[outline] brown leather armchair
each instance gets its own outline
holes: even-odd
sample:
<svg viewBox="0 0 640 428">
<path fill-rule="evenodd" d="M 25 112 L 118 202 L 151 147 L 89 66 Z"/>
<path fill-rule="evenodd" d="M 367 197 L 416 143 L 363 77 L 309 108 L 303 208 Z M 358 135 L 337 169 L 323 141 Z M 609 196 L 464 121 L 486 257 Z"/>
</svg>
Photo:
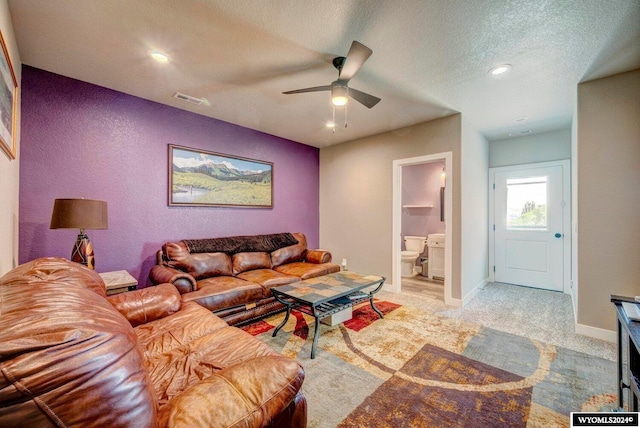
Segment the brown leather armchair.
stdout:
<svg viewBox="0 0 640 428">
<path fill-rule="evenodd" d="M 0 279 L 0 396 L 0 426 L 155 427 L 302 427 L 306 426 L 306 401 L 300 390 L 304 377 L 304 370 L 296 361 L 281 356 L 258 340 L 239 329 L 229 326 L 221 319 L 194 302 L 183 302 L 174 285 L 166 284 L 106 297 L 104 284 L 99 275 L 81 265 L 60 258 L 43 258 L 21 265 Z"/>
</svg>

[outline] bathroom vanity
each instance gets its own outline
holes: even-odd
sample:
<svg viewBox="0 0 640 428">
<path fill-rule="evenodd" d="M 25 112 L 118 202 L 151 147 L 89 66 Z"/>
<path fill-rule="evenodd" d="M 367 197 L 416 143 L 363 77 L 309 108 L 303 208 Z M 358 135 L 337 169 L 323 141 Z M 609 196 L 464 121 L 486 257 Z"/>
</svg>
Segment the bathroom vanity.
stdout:
<svg viewBox="0 0 640 428">
<path fill-rule="evenodd" d="M 440 279 L 445 279 L 445 234 L 439 233 L 435 233 L 427 235 L 428 259 L 428 277 L 431 281 L 435 278 Z"/>
</svg>

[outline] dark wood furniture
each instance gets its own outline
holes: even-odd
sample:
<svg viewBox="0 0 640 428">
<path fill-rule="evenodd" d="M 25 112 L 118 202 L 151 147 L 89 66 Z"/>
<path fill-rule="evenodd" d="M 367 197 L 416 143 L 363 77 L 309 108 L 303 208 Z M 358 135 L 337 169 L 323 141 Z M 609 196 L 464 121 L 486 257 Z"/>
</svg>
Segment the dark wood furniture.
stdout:
<svg viewBox="0 0 640 428">
<path fill-rule="evenodd" d="M 615 306 L 617 317 L 618 368 L 618 402 L 620 409 L 637 413 L 640 394 L 640 322 L 629 319 L 622 305 L 622 302 L 635 302 L 634 298 L 621 296 L 611 295 L 611 301 Z M 625 398 L 624 398 L 625 390 L 628 390 L 628 408 L 624 409 Z"/>
</svg>

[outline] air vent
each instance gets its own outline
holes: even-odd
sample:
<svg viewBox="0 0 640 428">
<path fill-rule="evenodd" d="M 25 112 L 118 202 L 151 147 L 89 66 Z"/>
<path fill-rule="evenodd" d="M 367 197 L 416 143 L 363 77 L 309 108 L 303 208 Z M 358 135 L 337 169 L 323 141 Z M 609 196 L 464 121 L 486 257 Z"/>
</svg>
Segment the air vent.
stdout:
<svg viewBox="0 0 640 428">
<path fill-rule="evenodd" d="M 205 103 L 205 100 L 187 95 L 179 92 L 176 92 L 173 97 L 196 105 L 201 105 Z"/>
</svg>

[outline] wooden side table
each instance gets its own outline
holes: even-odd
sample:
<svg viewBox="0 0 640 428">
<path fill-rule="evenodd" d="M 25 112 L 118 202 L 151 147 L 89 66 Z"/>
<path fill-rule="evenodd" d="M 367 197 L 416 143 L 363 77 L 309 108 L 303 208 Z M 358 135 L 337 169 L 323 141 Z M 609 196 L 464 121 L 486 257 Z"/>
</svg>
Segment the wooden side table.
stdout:
<svg viewBox="0 0 640 428">
<path fill-rule="evenodd" d="M 116 271 L 101 273 L 99 274 L 105 283 L 107 295 L 111 295 L 121 293 L 123 292 L 136 290 L 138 284 L 136 279 L 125 270 L 119 270 L 121 271 Z"/>
</svg>

